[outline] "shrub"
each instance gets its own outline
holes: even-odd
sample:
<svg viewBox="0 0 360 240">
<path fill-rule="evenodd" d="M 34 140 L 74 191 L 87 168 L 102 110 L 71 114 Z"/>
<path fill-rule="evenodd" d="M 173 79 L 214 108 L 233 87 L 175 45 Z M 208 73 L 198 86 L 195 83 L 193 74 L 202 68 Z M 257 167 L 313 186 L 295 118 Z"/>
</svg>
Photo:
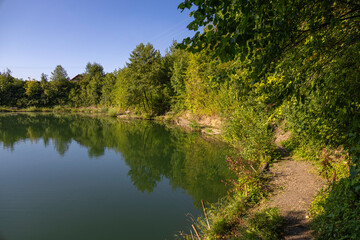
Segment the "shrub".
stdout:
<svg viewBox="0 0 360 240">
<path fill-rule="evenodd" d="M 312 222 L 312 227 L 315 232 L 316 239 L 323 240 L 354 239 L 360 239 L 360 181 L 359 176 L 352 178 L 344 178 L 334 184 L 317 197 L 312 207 L 312 212 L 314 215 Z"/>
<path fill-rule="evenodd" d="M 239 149 L 240 155 L 242 158 L 253 162 L 264 162 L 269 161 L 276 150 L 276 146 L 273 142 L 273 134 L 272 130 L 267 122 L 267 118 L 266 115 L 250 106 L 249 107 L 243 106 L 239 106 L 234 112 L 227 123 L 225 127 L 225 140 L 233 145 Z"/>
</svg>

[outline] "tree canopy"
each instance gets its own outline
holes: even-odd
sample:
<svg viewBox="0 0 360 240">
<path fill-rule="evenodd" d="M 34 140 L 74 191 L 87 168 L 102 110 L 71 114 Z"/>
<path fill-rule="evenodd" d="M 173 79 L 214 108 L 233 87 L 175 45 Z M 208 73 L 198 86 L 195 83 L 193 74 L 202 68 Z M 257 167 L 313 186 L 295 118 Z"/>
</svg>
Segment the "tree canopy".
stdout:
<svg viewBox="0 0 360 240">
<path fill-rule="evenodd" d="M 60 82 L 68 81 L 69 79 L 68 75 L 66 71 L 61 65 L 57 65 L 53 72 L 52 71 L 50 79 L 53 81 Z"/>
<path fill-rule="evenodd" d="M 196 32 L 193 37 L 184 39 L 183 47 L 189 46 L 194 51 L 205 49 L 210 49 L 214 55 L 226 60 L 239 56 L 243 59 L 248 58 L 252 60 L 251 65 L 255 64 L 259 72 L 269 69 L 290 51 L 301 45 L 307 45 L 308 51 L 331 48 L 343 48 L 350 44 L 354 44 L 359 37 L 360 1 L 329 0 L 323 1 L 303 1 L 297 0 L 293 1 L 279 0 L 272 1 L 250 0 L 199 1 L 195 0 L 186 0 L 177 7 L 182 10 L 191 9 L 190 15 L 195 19 L 187 27 Z M 335 29 L 340 36 L 333 42 L 332 35 Z"/>
</svg>

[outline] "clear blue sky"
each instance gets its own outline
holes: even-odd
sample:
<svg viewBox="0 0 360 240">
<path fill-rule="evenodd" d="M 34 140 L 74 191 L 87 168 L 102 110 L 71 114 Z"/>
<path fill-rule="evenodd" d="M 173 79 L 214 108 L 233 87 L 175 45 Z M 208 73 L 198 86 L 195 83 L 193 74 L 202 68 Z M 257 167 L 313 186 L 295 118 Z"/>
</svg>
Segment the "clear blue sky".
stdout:
<svg viewBox="0 0 360 240">
<path fill-rule="evenodd" d="M 164 54 L 166 49 L 171 45 L 173 40 L 180 41 L 193 33 L 185 28 L 191 20 L 186 12 L 181 13 L 177 8 L 181 0 L 158 0 L 154 1 L 146 0 L 0 0 L 0 72 L 10 68 L 14 77 L 26 79 L 29 77 L 39 80 L 42 72 L 49 76 L 58 64 L 62 65 L 68 73 L 70 79 L 79 73 L 83 73 L 87 62 L 96 62 L 102 65 L 106 72 L 111 72 L 125 65 L 132 50 L 140 43 L 151 43 Z"/>
</svg>

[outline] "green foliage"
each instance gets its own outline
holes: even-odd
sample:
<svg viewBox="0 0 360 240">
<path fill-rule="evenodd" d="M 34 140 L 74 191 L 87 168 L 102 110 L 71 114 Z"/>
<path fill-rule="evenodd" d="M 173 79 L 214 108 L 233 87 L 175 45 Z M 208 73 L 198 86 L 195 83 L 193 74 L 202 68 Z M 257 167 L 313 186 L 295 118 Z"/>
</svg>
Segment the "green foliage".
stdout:
<svg viewBox="0 0 360 240">
<path fill-rule="evenodd" d="M 259 240 L 257 239 L 273 240 L 282 239 L 281 232 L 283 220 L 278 209 L 274 208 L 259 210 L 255 212 L 252 212 L 248 209 L 254 206 L 247 202 L 246 198 L 240 197 L 235 197 L 223 201 L 219 204 L 206 209 L 208 218 L 199 218 L 197 222 L 197 228 L 199 231 L 202 239 L 216 240 L 223 239 Z M 188 235 L 187 239 L 191 239 Z M 210 227 L 207 224 L 209 221 Z"/>
<path fill-rule="evenodd" d="M 241 197 L 236 197 L 232 198 L 227 198 L 220 201 L 217 205 L 212 205 L 206 209 L 207 214 L 208 218 L 201 218 L 197 219 L 196 225 L 199 230 L 202 239 L 209 239 L 213 240 L 222 239 L 233 239 L 242 235 L 246 228 L 246 219 L 248 211 L 250 207 L 245 198 Z M 210 226 L 207 225 L 208 221 Z"/>
<path fill-rule="evenodd" d="M 232 59 L 239 55 L 244 59 L 251 59 L 249 66 L 255 68 L 255 78 L 259 72 L 265 73 L 265 70 L 270 70 L 279 59 L 298 46 L 306 44 L 311 52 L 325 42 L 328 47 L 337 47 L 350 42 L 358 33 L 356 23 L 359 17 L 359 9 L 358 4 L 347 1 L 332 0 L 324 1 L 261 1 L 257 0 L 249 1 L 208 1 L 186 0 L 177 7 L 182 10 L 187 9 L 191 11 L 190 16 L 195 19 L 188 25 L 188 29 L 196 32 L 192 38 L 186 38 L 183 42 L 183 46 L 190 46 L 193 51 L 197 51 L 208 48 L 223 59 Z M 328 41 L 323 39 L 323 33 L 327 34 L 338 27 L 342 30 L 343 38 L 337 42 Z M 308 43 L 309 34 L 314 42 Z M 203 32 L 198 30 L 204 26 Z M 347 30 L 351 30 L 349 35 Z"/>
<path fill-rule="evenodd" d="M 130 55 L 129 62 L 126 67 L 118 72 L 116 77 L 118 82 L 115 85 L 115 98 L 114 100 L 120 108 L 130 108 L 142 111 L 151 115 L 163 113 L 169 109 L 170 102 L 169 98 L 171 94 L 170 87 L 170 80 L 167 74 L 168 72 L 166 61 L 161 58 L 159 51 L 154 49 L 152 45 L 149 43 L 145 45 L 141 43 L 134 49 Z"/>
<path fill-rule="evenodd" d="M 309 216 L 312 218 L 324 213 L 325 212 L 324 205 L 329 195 L 329 189 L 325 188 L 324 188 L 319 191 L 314 199 L 311 204 Z"/>
<path fill-rule="evenodd" d="M 11 106 L 22 107 L 25 102 L 24 97 L 25 90 L 24 87 L 24 82 L 15 78 L 11 76 L 11 72 L 9 69 L 5 72 L 0 74 L 0 105 L 5 106 Z"/>
<path fill-rule="evenodd" d="M 114 96 L 113 92 L 116 81 L 116 77 L 115 73 L 110 73 L 106 74 L 103 80 L 103 82 L 101 92 L 101 99 L 100 101 L 101 105 L 110 106 L 115 105 L 114 102 Z"/>
<path fill-rule="evenodd" d="M 342 146 L 335 148 L 312 145 L 297 142 L 291 138 L 291 139 L 283 143 L 283 145 L 291 154 L 292 158 L 303 161 L 308 161 L 316 165 L 318 169 L 318 174 L 329 181 L 338 180 L 349 177 L 349 167 L 351 163 L 349 154 Z"/>
<path fill-rule="evenodd" d="M 229 220 L 223 217 L 218 217 L 213 220 L 211 230 L 209 234 L 209 238 L 212 239 L 221 239 L 223 235 L 227 234 L 231 229 L 230 223 L 227 221 Z"/>
<path fill-rule="evenodd" d="M 70 81 L 69 80 L 69 78 L 66 71 L 61 65 L 57 65 L 55 69 L 51 74 L 51 78 L 50 76 L 51 81 L 60 82 Z"/>
<path fill-rule="evenodd" d="M 126 78 L 126 72 L 128 71 L 127 67 L 116 72 L 115 76 L 116 80 L 113 92 L 113 96 L 114 96 L 113 100 L 116 106 L 117 106 L 121 109 L 126 109 L 131 105 L 129 101 L 130 95 L 129 97 L 129 92 L 127 91 L 129 83 Z"/>
<path fill-rule="evenodd" d="M 273 135 L 272 131 L 267 122 L 267 118 L 265 114 L 249 106 L 244 105 L 236 108 L 233 113 L 225 127 L 225 140 L 232 144 L 240 150 L 240 154 L 242 158 L 252 162 L 264 162 L 269 161 L 274 153 L 276 148 L 273 142 Z"/>
<path fill-rule="evenodd" d="M 348 135 L 359 130 L 359 100 L 360 85 L 358 80 L 360 76 L 359 68 L 355 67 L 360 59 L 359 49 L 360 29 L 357 23 L 360 9 L 357 3 L 353 3 L 335 0 L 322 2 L 306 1 L 249 1 L 245 2 L 241 1 L 204 2 L 191 0 L 187 0 L 179 5 L 180 10 L 189 9 L 194 20 L 187 28 L 197 31 L 201 27 L 205 27 L 202 33 L 198 32 L 193 38 L 184 39 L 183 45 L 197 52 L 205 50 L 228 61 L 237 59 L 238 63 L 232 71 L 237 73 L 240 69 L 252 81 L 241 79 L 242 74 L 237 74 L 237 83 L 239 87 L 245 83 L 245 88 L 237 87 L 242 89 L 252 88 L 250 94 L 264 111 L 274 111 L 274 118 L 282 114 L 288 120 L 292 132 L 301 141 L 311 142 L 336 147 L 343 144 L 349 150 L 353 145 L 348 142 Z"/>
<path fill-rule="evenodd" d="M 360 209 L 360 184 L 359 177 L 355 178 L 345 178 L 335 183 L 326 191 L 322 195 L 318 196 L 312 207 L 312 212 L 315 216 L 313 217 L 312 226 L 315 232 L 316 239 L 322 239 L 327 240 L 336 239 L 359 239 L 360 235 L 360 227 L 359 223 Z"/>
<path fill-rule="evenodd" d="M 263 155 L 270 155 L 265 143 L 259 136 L 266 132 L 265 124 L 266 120 L 275 121 L 280 118 L 286 118 L 294 139 L 302 144 L 293 151 L 303 158 L 315 160 L 321 165 L 323 175 L 330 178 L 334 171 L 339 174 L 334 178 L 342 180 L 334 185 L 323 205 L 324 211 L 314 221 L 320 239 L 358 239 L 358 212 L 359 206 L 354 194 L 358 188 L 358 182 L 354 182 L 359 175 L 360 143 L 359 128 L 360 70 L 357 66 L 360 59 L 359 3 L 348 1 L 239 1 L 206 1 L 186 0 L 178 6 L 181 10 L 189 9 L 195 20 L 187 27 L 197 32 L 194 37 L 183 40 L 183 46 L 198 52 L 205 49 L 217 56 L 228 61 L 238 58 L 240 63 L 233 72 L 243 69 L 247 78 L 253 80 L 250 84 L 239 75 L 236 82 L 239 86 L 243 84 L 251 89 L 246 96 L 253 106 L 244 108 L 247 104 L 241 99 L 240 105 L 231 114 L 232 118 L 228 125 L 227 140 L 233 143 L 237 142 L 246 159 L 261 159 Z M 350 157 L 336 156 L 335 151 L 342 145 L 345 153 L 349 152 Z M 303 151 L 301 146 L 311 146 L 317 150 Z M 270 113 L 266 116 L 258 117 L 264 111 Z M 348 171 L 349 158 L 352 160 Z M 203 32 L 198 30 L 204 26 Z"/>
<path fill-rule="evenodd" d="M 190 57 L 186 74 L 185 88 L 186 92 L 185 99 L 185 107 L 193 113 L 211 115 L 217 112 L 216 100 L 216 92 L 211 89 L 211 85 L 206 71 L 208 67 L 208 65 L 204 58 L 199 54 L 194 54 L 190 56 Z M 209 99 L 213 99 L 216 101 L 209 101 Z"/>
<path fill-rule="evenodd" d="M 48 81 L 48 76 L 44 73 L 41 74 L 41 78 L 40 82 L 43 84 L 47 83 Z"/>
<path fill-rule="evenodd" d="M 275 240 L 282 239 L 281 232 L 282 225 L 283 221 L 282 217 L 281 217 L 278 209 L 274 208 L 264 209 L 256 213 L 248 219 L 248 224 L 247 229 L 239 239 L 242 240 L 259 240 L 257 239 L 266 240 Z"/>
<path fill-rule="evenodd" d="M 44 91 L 39 81 L 26 81 L 25 84 L 25 94 L 28 98 L 28 104 L 31 105 L 41 106 L 42 105 L 41 98 L 43 97 L 44 93 Z"/>
<path fill-rule="evenodd" d="M 258 163 L 244 160 L 240 158 L 233 158 L 227 157 L 227 163 L 229 164 L 229 168 L 233 171 L 237 178 L 229 182 L 232 186 L 231 191 L 235 195 L 241 197 L 245 197 L 248 202 L 254 203 L 258 203 L 261 199 L 265 197 L 265 191 L 264 187 L 266 182 L 258 172 L 255 168 L 257 168 Z"/>
<path fill-rule="evenodd" d="M 129 60 L 130 62 L 127 64 L 128 70 L 126 73 L 126 78 L 130 83 L 127 90 L 130 92 L 130 104 L 134 105 L 140 108 L 146 112 L 154 113 L 154 109 L 155 101 L 161 91 L 161 83 L 159 78 L 161 57 L 159 51 L 155 50 L 152 45 L 148 43 L 148 45 L 140 44 L 131 52 Z"/>
<path fill-rule="evenodd" d="M 185 110 L 185 106 L 186 88 L 185 84 L 186 80 L 186 73 L 190 56 L 190 53 L 184 50 L 176 49 L 176 44 L 171 50 L 168 56 L 171 58 L 170 74 L 170 83 L 173 94 L 171 102 L 172 108 L 175 112 L 180 112 Z"/>
<path fill-rule="evenodd" d="M 100 102 L 102 89 L 103 81 L 105 75 L 103 69 L 103 68 L 100 64 L 96 63 L 90 64 L 92 63 L 88 63 L 86 66 L 86 70 L 83 76 L 82 82 L 83 86 L 86 90 L 87 91 L 83 92 L 83 97 L 84 97 L 87 104 L 87 106 L 92 105 L 96 105 Z"/>
<path fill-rule="evenodd" d="M 69 101 L 69 93 L 70 93 L 73 86 L 73 83 L 72 83 L 68 81 L 50 81 L 47 85 L 46 83 L 44 90 L 46 105 L 54 106 L 55 105 L 66 105 Z"/>
</svg>

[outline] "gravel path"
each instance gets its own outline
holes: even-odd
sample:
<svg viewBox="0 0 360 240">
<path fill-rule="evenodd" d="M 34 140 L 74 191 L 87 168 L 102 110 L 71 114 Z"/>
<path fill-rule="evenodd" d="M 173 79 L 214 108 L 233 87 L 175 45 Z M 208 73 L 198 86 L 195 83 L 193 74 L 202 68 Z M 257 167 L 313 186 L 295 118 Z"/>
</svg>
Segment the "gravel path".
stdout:
<svg viewBox="0 0 360 240">
<path fill-rule="evenodd" d="M 315 172 L 314 168 L 310 163 L 299 161 L 295 161 L 288 157 L 284 157 L 282 160 L 274 164 L 269 171 L 273 174 L 273 179 L 272 181 L 275 186 L 275 191 L 273 196 L 268 203 L 266 207 L 278 207 L 284 219 L 284 238 L 289 240 L 312 239 L 311 232 L 308 225 L 309 225 L 308 215 L 310 204 L 318 190 L 325 184 L 324 180 L 319 177 Z"/>
</svg>

